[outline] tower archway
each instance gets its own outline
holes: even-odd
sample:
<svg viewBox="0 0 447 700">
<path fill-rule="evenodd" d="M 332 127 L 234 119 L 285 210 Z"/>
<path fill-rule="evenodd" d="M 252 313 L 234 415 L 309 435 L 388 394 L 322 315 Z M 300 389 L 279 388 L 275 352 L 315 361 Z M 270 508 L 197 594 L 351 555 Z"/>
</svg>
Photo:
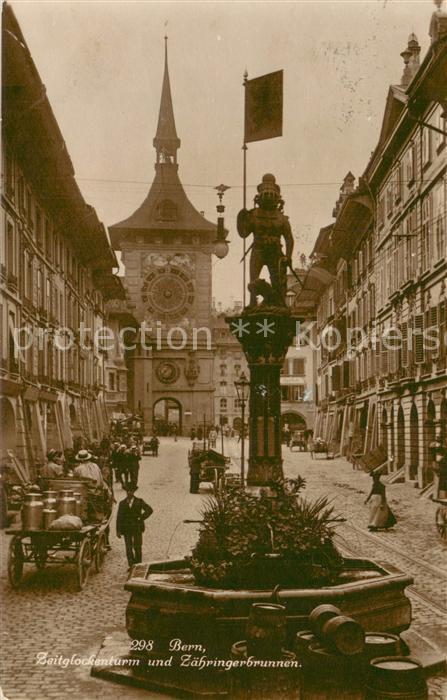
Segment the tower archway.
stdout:
<svg viewBox="0 0 447 700">
<path fill-rule="evenodd" d="M 169 435 L 175 433 L 181 436 L 182 430 L 182 408 L 181 404 L 177 399 L 170 397 L 164 397 L 155 401 L 153 408 L 153 419 L 154 429 L 158 435 Z"/>
</svg>

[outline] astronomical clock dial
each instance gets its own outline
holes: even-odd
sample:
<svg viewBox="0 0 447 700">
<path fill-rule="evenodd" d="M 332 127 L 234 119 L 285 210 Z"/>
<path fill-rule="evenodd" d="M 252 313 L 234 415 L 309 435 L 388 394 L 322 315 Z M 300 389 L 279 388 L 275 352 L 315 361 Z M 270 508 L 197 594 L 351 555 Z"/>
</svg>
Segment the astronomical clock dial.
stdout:
<svg viewBox="0 0 447 700">
<path fill-rule="evenodd" d="M 144 279 L 142 290 L 142 300 L 145 304 L 148 313 L 160 320 L 173 320 L 187 316 L 194 301 L 194 284 L 187 274 L 177 267 L 167 266 L 149 272 Z"/>
<path fill-rule="evenodd" d="M 156 372 L 158 378 L 161 383 L 169 384 L 174 382 L 179 378 L 180 371 L 177 365 L 171 362 L 163 362 L 157 367 Z"/>
</svg>

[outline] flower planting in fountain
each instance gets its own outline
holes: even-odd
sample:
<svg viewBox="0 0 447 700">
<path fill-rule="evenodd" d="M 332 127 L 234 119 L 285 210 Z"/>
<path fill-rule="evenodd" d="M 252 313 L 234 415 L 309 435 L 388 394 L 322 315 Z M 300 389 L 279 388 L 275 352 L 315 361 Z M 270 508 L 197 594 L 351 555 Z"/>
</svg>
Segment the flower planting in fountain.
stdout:
<svg viewBox="0 0 447 700">
<path fill-rule="evenodd" d="M 190 564 L 197 583 L 217 588 L 224 587 L 260 589 L 273 587 L 277 585 L 285 587 L 316 587 L 335 583 L 343 566 L 343 560 L 332 541 L 334 533 L 334 512 L 326 497 L 310 502 L 300 495 L 305 486 L 305 479 L 299 478 L 275 481 L 269 489 L 261 490 L 260 496 L 253 496 L 240 487 L 232 486 L 206 501 L 202 511 L 202 525 L 198 541 L 193 550 Z"/>
</svg>

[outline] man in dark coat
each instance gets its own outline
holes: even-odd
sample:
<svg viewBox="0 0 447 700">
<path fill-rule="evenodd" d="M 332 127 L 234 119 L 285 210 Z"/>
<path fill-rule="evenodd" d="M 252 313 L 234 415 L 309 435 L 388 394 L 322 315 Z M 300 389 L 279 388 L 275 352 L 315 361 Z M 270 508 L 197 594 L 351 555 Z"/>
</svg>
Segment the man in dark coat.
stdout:
<svg viewBox="0 0 447 700">
<path fill-rule="evenodd" d="M 116 523 L 118 539 L 124 536 L 126 548 L 126 553 L 129 567 L 137 563 L 141 563 L 142 557 L 142 534 L 144 531 L 144 522 L 154 511 L 143 499 L 135 497 L 135 492 L 136 488 L 133 484 L 129 484 L 126 488 L 127 497 L 119 503 Z"/>
</svg>

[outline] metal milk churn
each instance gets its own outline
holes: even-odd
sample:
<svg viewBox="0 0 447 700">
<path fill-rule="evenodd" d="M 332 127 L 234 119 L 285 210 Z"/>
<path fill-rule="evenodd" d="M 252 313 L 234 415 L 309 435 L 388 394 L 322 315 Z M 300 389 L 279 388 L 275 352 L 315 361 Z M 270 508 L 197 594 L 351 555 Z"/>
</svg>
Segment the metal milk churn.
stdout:
<svg viewBox="0 0 447 700">
<path fill-rule="evenodd" d="M 43 527 L 44 529 L 48 529 L 50 525 L 57 517 L 57 511 L 54 509 L 44 509 L 43 512 Z"/>
<path fill-rule="evenodd" d="M 77 492 L 74 492 L 73 495 L 76 501 L 75 514 L 76 516 L 81 517 L 82 505 L 82 497 L 81 493 Z"/>
<path fill-rule="evenodd" d="M 40 530 L 42 526 L 42 520 L 44 505 L 40 493 L 29 493 L 25 495 L 21 513 L 22 521 L 22 526 L 24 530 Z"/>
<path fill-rule="evenodd" d="M 57 502 L 57 513 L 58 517 L 65 515 L 76 515 L 76 500 L 73 494 L 73 490 L 60 490 Z"/>
<path fill-rule="evenodd" d="M 49 490 L 43 492 L 43 494 L 44 508 L 49 510 L 54 509 L 56 509 L 57 505 L 57 491 Z"/>
</svg>

